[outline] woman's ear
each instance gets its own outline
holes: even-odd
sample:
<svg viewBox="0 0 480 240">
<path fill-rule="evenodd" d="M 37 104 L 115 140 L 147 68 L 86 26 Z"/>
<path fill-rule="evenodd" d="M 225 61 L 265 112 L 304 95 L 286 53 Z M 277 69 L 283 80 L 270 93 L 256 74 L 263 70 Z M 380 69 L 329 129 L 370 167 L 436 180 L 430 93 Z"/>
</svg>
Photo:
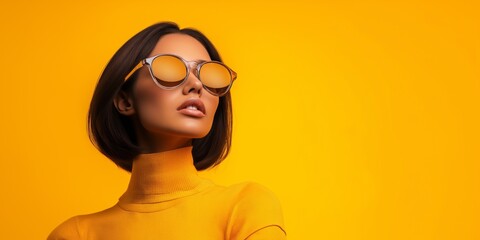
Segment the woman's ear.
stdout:
<svg viewBox="0 0 480 240">
<path fill-rule="evenodd" d="M 118 94 L 114 97 L 114 104 L 118 112 L 123 115 L 128 116 L 135 114 L 135 110 L 133 106 L 133 100 L 131 96 L 121 89 Z"/>
</svg>

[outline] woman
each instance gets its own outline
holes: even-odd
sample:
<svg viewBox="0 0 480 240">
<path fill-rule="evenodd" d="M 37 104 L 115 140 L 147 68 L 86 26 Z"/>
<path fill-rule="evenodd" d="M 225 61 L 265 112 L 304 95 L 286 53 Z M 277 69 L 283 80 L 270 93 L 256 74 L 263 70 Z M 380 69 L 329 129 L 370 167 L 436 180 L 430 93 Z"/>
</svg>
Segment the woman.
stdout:
<svg viewBox="0 0 480 240">
<path fill-rule="evenodd" d="M 89 131 L 92 141 L 99 150 L 123 169 L 132 172 L 129 186 L 116 205 L 101 212 L 73 217 L 62 223 L 49 235 L 48 239 L 100 239 L 104 240 L 157 239 L 209 240 L 218 239 L 285 239 L 281 208 L 276 198 L 269 190 L 255 183 L 244 183 L 226 187 L 219 186 L 197 175 L 197 170 L 203 170 L 219 164 L 228 154 L 231 141 L 232 119 L 230 89 L 236 77 L 236 73 L 221 62 L 220 56 L 210 41 L 199 31 L 192 29 L 179 29 L 175 23 L 165 22 L 148 27 L 129 40 L 120 48 L 107 65 L 96 87 L 89 110 Z"/>
</svg>

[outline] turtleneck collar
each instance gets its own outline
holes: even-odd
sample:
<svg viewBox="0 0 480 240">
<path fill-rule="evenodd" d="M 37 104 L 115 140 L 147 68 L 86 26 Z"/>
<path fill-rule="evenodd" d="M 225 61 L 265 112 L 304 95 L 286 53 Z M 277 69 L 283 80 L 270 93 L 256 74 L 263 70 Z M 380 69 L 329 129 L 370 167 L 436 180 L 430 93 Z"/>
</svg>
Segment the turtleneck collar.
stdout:
<svg viewBox="0 0 480 240">
<path fill-rule="evenodd" d="M 140 154 L 134 159 L 133 164 L 130 182 L 127 191 L 119 198 L 119 203 L 122 208 L 129 210 L 138 210 L 138 204 L 147 204 L 158 203 L 175 199 L 190 195 L 199 192 L 207 186 L 206 180 L 199 177 L 193 161 L 192 150 L 193 146 L 189 146 L 167 151 L 155 153 Z"/>
</svg>

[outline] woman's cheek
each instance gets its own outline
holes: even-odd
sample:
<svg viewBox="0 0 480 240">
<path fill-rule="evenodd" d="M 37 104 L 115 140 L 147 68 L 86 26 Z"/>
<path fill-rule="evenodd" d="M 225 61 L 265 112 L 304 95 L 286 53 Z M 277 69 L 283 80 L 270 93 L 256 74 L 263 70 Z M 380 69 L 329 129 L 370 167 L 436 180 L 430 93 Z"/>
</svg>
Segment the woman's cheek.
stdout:
<svg viewBox="0 0 480 240">
<path fill-rule="evenodd" d="M 157 93 L 152 89 L 146 88 L 139 88 L 138 90 L 137 88 L 136 98 L 137 104 L 140 106 L 147 106 L 155 103 Z"/>
<path fill-rule="evenodd" d="M 143 88 L 145 89 L 138 89 L 136 97 L 136 109 L 138 109 L 138 113 L 140 117 L 142 122 L 149 125 L 158 123 L 158 118 L 162 115 L 161 112 L 164 108 L 161 105 L 162 102 L 170 102 L 167 100 L 162 98 L 161 93 L 160 95 L 156 89 Z"/>
<path fill-rule="evenodd" d="M 214 97 L 211 102 L 211 114 L 212 112 L 211 117 L 213 122 L 213 118 L 216 112 L 217 110 L 218 112 L 219 99 L 218 97 Z"/>
</svg>

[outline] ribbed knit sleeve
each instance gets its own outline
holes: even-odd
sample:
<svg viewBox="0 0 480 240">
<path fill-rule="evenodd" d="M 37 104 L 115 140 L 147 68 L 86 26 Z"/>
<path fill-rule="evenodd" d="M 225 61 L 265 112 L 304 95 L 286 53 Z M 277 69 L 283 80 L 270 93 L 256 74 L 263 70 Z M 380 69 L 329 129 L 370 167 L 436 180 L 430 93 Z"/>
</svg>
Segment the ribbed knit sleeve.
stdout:
<svg viewBox="0 0 480 240">
<path fill-rule="evenodd" d="M 71 217 L 71 218 L 65 221 L 56 227 L 50 234 L 47 239 L 48 240 L 80 240 L 81 238 L 79 234 L 78 227 L 78 221 L 77 217 Z"/>
<path fill-rule="evenodd" d="M 286 235 L 283 220 L 283 216 L 280 203 L 276 197 L 271 191 L 259 184 L 253 183 L 247 183 L 243 190 L 239 193 L 237 201 L 232 211 L 227 224 L 227 240 L 243 240 L 248 238 L 249 240 L 260 239 L 266 239 L 277 240 L 286 239 Z"/>
</svg>

